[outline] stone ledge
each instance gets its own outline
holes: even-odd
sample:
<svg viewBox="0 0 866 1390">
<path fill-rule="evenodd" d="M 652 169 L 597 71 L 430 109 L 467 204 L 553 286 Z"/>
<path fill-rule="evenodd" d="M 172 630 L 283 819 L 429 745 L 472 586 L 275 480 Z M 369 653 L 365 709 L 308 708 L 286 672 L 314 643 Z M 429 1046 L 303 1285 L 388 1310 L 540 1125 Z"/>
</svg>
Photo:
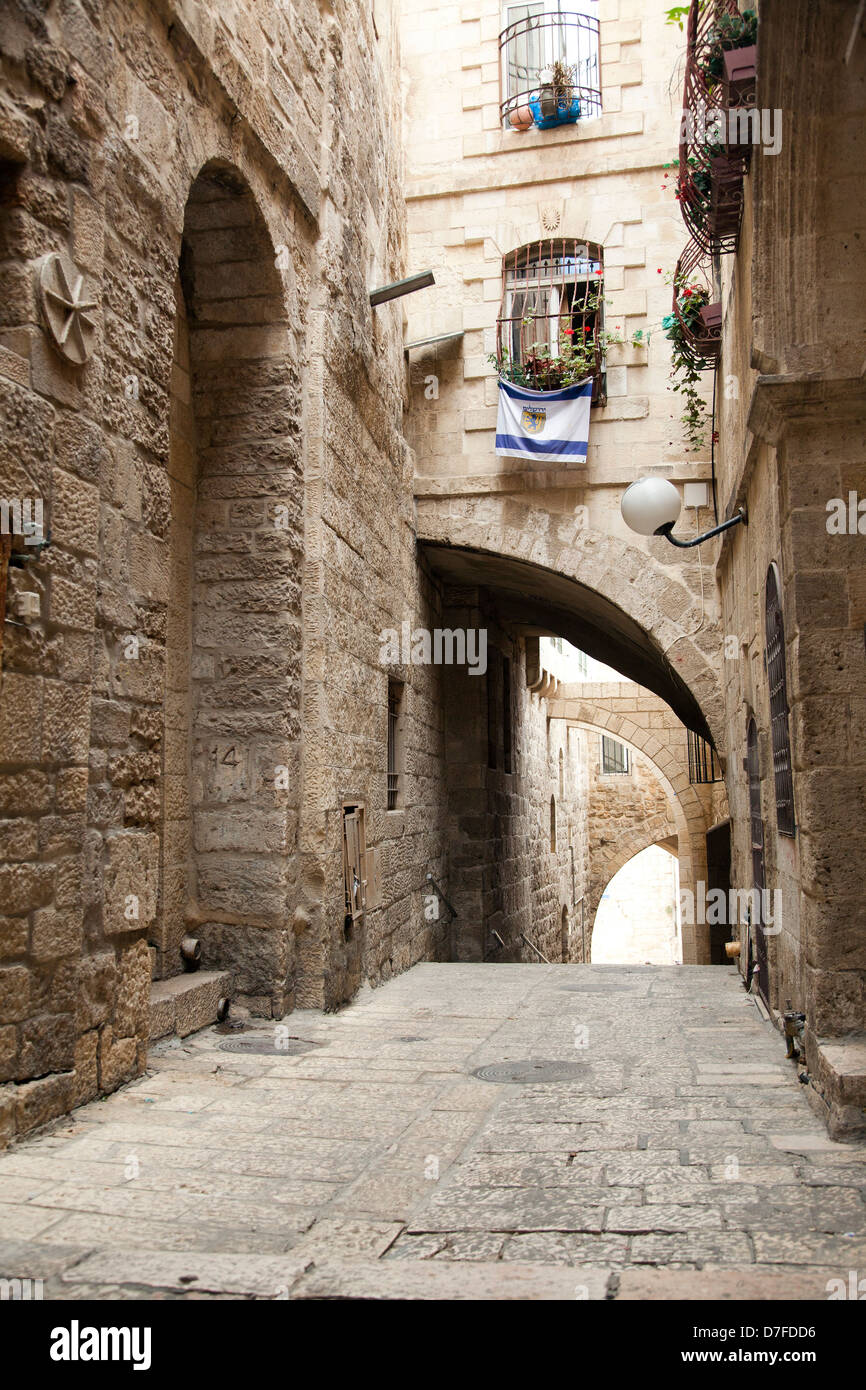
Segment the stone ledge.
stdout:
<svg viewBox="0 0 866 1390">
<path fill-rule="evenodd" d="M 809 1067 L 812 1074 L 812 1085 L 807 1092 L 811 1105 L 825 1122 L 831 1139 L 839 1142 L 852 1141 L 866 1136 L 866 1033 L 844 1038 L 815 1039 L 809 1049 Z"/>
<path fill-rule="evenodd" d="M 228 972 L 205 971 L 185 974 L 156 982 L 151 986 L 149 1037 L 151 1041 L 173 1033 L 183 1037 L 216 1021 L 218 1000 L 230 990 L 230 977 Z"/>
</svg>

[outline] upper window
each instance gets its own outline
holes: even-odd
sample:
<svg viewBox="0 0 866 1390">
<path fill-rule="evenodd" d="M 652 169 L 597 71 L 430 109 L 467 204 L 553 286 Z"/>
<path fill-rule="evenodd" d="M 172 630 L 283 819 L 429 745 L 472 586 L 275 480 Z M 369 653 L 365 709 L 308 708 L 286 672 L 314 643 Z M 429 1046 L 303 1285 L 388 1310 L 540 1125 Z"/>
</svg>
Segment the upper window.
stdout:
<svg viewBox="0 0 866 1390">
<path fill-rule="evenodd" d="M 624 774 L 629 773 L 629 750 L 625 745 L 614 739 L 607 736 L 602 736 L 601 770 L 603 775 Z"/>
<path fill-rule="evenodd" d="M 780 834 L 794 837 L 795 831 L 791 753 L 789 729 L 784 628 L 776 566 L 771 564 L 767 573 L 765 610 L 766 626 L 766 657 L 770 699 L 771 731 L 778 829 Z"/>
<path fill-rule="evenodd" d="M 502 99 L 501 110 L 504 125 L 521 130 L 534 123 L 542 128 L 601 115 L 599 19 L 597 0 L 537 0 L 527 4 L 504 4 L 500 38 Z M 550 87 L 564 79 L 568 86 L 557 90 L 551 105 Z"/>
<path fill-rule="evenodd" d="M 706 784 L 724 780 L 714 748 L 703 738 L 690 729 L 687 731 L 689 766 L 689 779 L 691 784 Z"/>
<path fill-rule="evenodd" d="M 600 245 L 560 237 L 526 245 L 505 256 L 502 308 L 497 327 L 497 357 L 502 374 L 522 385 L 539 390 L 554 390 L 591 374 L 593 378 L 593 401 L 603 399 L 603 358 L 601 340 L 604 312 L 603 281 L 603 253 Z"/>
</svg>

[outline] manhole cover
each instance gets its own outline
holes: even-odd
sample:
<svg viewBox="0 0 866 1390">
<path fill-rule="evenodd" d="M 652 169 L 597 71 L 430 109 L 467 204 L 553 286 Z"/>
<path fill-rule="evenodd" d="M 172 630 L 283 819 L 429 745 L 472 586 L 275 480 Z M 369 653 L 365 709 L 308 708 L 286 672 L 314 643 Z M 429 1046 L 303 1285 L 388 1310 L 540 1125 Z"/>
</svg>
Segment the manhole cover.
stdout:
<svg viewBox="0 0 866 1390">
<path fill-rule="evenodd" d="M 529 1084 L 565 1082 L 586 1078 L 587 1068 L 576 1063 L 528 1059 L 490 1064 L 474 1070 L 471 1074 L 479 1079 L 490 1082 L 512 1084 Z"/>
<path fill-rule="evenodd" d="M 279 1056 L 289 1056 L 300 1055 L 323 1045 L 298 1038 L 279 1038 L 272 1035 L 259 1033 L 243 1035 L 230 1038 L 220 1044 L 220 1050 L 234 1053 L 249 1054 L 263 1054 Z"/>
</svg>

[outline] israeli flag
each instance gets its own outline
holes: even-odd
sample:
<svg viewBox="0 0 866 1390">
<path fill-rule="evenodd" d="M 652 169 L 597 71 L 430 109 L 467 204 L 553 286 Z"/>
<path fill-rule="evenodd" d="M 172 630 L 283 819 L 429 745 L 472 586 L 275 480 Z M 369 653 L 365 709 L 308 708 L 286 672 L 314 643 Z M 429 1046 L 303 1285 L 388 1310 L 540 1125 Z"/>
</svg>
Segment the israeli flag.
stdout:
<svg viewBox="0 0 866 1390">
<path fill-rule="evenodd" d="M 498 414 L 495 450 L 496 455 L 524 456 L 541 461 L 571 463 L 585 461 L 587 457 L 592 387 L 592 377 L 557 391 L 539 391 L 517 386 L 500 377 Z"/>
</svg>

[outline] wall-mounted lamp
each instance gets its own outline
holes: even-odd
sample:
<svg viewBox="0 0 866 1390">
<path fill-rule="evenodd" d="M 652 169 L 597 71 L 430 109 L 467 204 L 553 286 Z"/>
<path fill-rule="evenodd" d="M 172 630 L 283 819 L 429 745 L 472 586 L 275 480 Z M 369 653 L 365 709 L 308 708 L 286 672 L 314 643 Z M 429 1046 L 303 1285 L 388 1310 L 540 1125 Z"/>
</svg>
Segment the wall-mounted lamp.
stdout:
<svg viewBox="0 0 866 1390">
<path fill-rule="evenodd" d="M 435 284 L 434 276 L 432 270 L 427 270 L 390 284 L 370 292 L 369 300 L 372 307 Z"/>
<path fill-rule="evenodd" d="M 658 477 L 639 479 L 626 489 L 621 502 L 621 513 L 627 525 L 638 534 L 646 536 L 663 535 L 673 545 L 679 548 L 689 548 L 700 544 L 740 523 L 747 524 L 747 514 L 744 508 L 739 509 L 737 515 L 693 540 L 683 541 L 673 536 L 672 531 L 681 513 L 682 501 L 679 491 L 669 480 Z"/>
</svg>

